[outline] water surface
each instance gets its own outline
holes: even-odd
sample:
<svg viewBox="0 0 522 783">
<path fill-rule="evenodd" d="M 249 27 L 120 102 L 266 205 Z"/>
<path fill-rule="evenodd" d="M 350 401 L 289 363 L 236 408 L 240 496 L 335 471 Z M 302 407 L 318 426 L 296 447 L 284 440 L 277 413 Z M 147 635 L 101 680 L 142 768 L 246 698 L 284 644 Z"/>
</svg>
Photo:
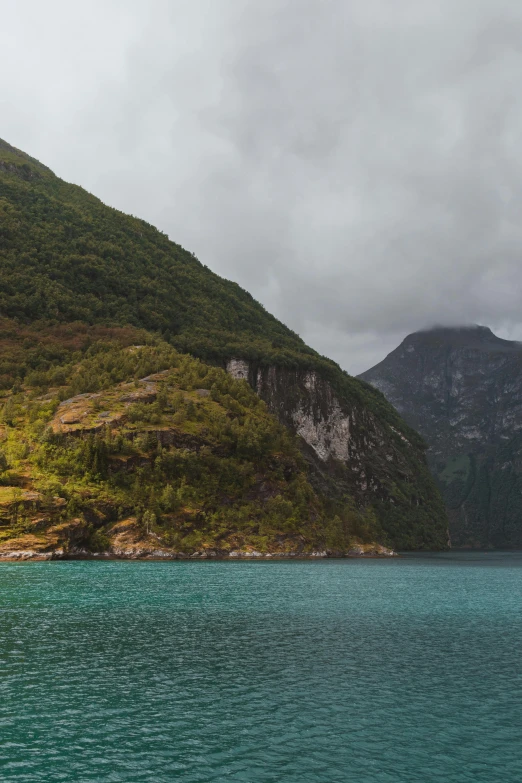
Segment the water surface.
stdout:
<svg viewBox="0 0 522 783">
<path fill-rule="evenodd" d="M 210 781 L 352 783 L 520 783 L 522 777 L 522 557 L 521 553 L 453 554 L 391 560 L 295 562 L 67 562 L 0 564 L 0 781 L 50 781 L 113 783 L 180 781 L 191 783 Z"/>
</svg>

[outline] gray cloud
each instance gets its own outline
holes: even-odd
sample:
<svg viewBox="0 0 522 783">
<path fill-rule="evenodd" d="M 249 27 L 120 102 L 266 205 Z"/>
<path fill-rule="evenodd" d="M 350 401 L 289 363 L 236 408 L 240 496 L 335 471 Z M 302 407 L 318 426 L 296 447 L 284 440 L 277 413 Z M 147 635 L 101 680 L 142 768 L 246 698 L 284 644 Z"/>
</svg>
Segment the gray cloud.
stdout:
<svg viewBox="0 0 522 783">
<path fill-rule="evenodd" d="M 190 249 L 219 274 L 238 281 L 316 348 L 356 373 L 374 364 L 408 332 L 435 323 L 486 322 L 505 336 L 522 337 L 522 196 L 522 102 L 519 94 L 522 75 L 522 7 L 517 0 L 340 0 L 197 0 L 93 0 L 87 5 L 61 0 L 7 0 L 3 7 L 4 36 L 0 57 L 0 136 L 41 159 L 63 177 L 83 185 L 111 205 L 144 217 Z"/>
</svg>

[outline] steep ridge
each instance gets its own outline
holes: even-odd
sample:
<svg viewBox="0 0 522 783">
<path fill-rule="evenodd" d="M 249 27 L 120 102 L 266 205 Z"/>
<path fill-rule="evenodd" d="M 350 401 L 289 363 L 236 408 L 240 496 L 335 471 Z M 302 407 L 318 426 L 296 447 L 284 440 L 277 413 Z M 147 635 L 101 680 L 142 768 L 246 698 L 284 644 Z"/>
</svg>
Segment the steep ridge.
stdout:
<svg viewBox="0 0 522 783">
<path fill-rule="evenodd" d="M 498 338 L 484 325 L 455 328 L 439 328 L 411 334 L 380 363 L 360 376 L 382 392 L 405 419 L 423 435 L 429 445 L 428 461 L 442 491 L 448 510 L 452 546 L 511 548 L 522 547 L 522 344 Z"/>
<path fill-rule="evenodd" d="M 145 222 L 107 207 L 80 187 L 64 183 L 47 168 L 4 142 L 0 143 L 0 317 L 0 382 L 4 389 L 56 387 L 56 368 L 71 361 L 71 351 L 88 350 L 87 342 L 100 339 L 100 330 L 141 329 L 176 348 L 245 378 L 268 404 L 268 409 L 298 437 L 309 466 L 310 479 L 315 489 L 336 502 L 343 500 L 372 510 L 383 542 L 401 548 L 445 548 L 447 540 L 447 521 L 441 499 L 427 468 L 423 441 L 397 414 L 380 393 L 343 372 L 336 364 L 314 352 L 240 287 L 215 275 L 192 255 Z"/>
</svg>

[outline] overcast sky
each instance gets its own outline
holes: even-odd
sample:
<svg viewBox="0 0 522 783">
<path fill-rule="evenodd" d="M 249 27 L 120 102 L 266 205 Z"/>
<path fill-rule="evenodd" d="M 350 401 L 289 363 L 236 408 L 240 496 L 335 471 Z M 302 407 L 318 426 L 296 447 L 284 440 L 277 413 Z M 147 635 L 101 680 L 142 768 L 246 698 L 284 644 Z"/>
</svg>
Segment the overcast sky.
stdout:
<svg viewBox="0 0 522 783">
<path fill-rule="evenodd" d="M 373 366 L 409 332 L 437 323 L 484 323 L 505 337 L 522 339 L 522 6 L 521 0 L 88 0 L 3 0 L 0 57 L 0 137 L 44 162 L 63 178 L 82 185 L 107 203 L 152 222 L 221 275 L 238 282 L 313 346 L 355 374 Z"/>
</svg>

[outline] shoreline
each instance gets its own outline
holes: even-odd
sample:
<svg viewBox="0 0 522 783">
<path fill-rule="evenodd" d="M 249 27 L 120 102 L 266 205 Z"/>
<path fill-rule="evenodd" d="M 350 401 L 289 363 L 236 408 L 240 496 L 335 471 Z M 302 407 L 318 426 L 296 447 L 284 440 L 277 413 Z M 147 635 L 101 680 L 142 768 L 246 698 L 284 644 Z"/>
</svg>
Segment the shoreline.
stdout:
<svg viewBox="0 0 522 783">
<path fill-rule="evenodd" d="M 384 547 L 374 547 L 366 551 L 361 547 L 347 552 L 335 551 L 320 551 L 308 553 L 300 552 L 285 552 L 263 553 L 256 551 L 233 551 L 228 553 L 213 550 L 205 551 L 198 551 L 190 554 L 158 549 L 152 550 L 92 552 L 85 551 L 73 551 L 67 552 L 61 549 L 49 551 L 23 550 L 16 550 L 0 552 L 0 562 L 28 562 L 71 561 L 89 560 L 98 561 L 154 561 L 158 562 L 171 561 L 252 561 L 297 560 L 346 559 L 381 559 L 399 557 L 398 553 Z"/>
</svg>

